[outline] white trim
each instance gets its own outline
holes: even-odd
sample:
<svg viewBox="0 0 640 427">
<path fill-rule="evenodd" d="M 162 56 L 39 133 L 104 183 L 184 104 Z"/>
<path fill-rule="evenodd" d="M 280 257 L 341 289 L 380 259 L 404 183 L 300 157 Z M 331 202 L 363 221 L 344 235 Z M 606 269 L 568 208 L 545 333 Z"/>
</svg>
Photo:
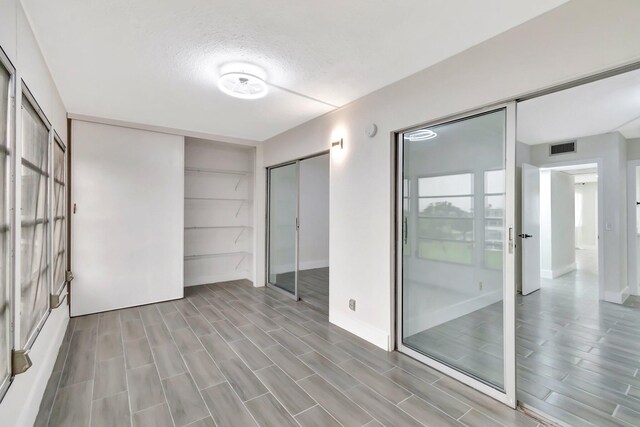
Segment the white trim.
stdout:
<svg viewBox="0 0 640 427">
<path fill-rule="evenodd" d="M 622 290 L 618 292 L 615 292 L 607 291 L 604 296 L 605 301 L 614 303 L 619 304 L 623 304 L 629 296 L 629 287 L 627 286 Z"/>
<path fill-rule="evenodd" d="M 568 264 L 559 268 L 548 270 L 550 269 L 541 269 L 541 277 L 547 279 L 554 279 L 561 276 L 569 273 L 577 269 L 575 261 L 574 263 Z"/>
<path fill-rule="evenodd" d="M 339 313 L 331 312 L 330 311 L 329 322 L 334 324 L 375 345 L 386 351 L 392 351 L 393 347 L 390 341 L 390 335 L 385 331 L 371 326 L 370 324 L 362 322 L 356 319 L 345 316 Z"/>
<path fill-rule="evenodd" d="M 627 217 L 627 267 L 628 289 L 631 294 L 636 295 L 640 295 L 640 285 L 638 282 L 638 268 L 636 260 L 638 255 L 637 244 L 639 230 L 637 229 L 636 220 L 636 175 L 635 171 L 636 167 L 640 166 L 640 160 L 632 160 L 627 162 L 627 202 L 628 206 Z M 636 239 L 631 237 L 636 235 Z"/>
<path fill-rule="evenodd" d="M 67 118 L 74 120 L 101 124 L 161 133 L 187 137 L 204 139 L 240 145 L 256 146 L 262 142 L 245 139 L 212 134 L 204 132 L 198 132 L 155 125 L 136 123 L 122 120 L 98 117 L 68 112 Z"/>
</svg>

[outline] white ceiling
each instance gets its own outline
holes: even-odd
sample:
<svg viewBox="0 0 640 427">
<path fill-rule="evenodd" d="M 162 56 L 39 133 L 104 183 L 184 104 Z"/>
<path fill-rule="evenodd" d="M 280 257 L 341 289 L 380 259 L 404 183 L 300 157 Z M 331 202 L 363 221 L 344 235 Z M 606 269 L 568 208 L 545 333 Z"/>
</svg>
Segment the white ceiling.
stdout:
<svg viewBox="0 0 640 427">
<path fill-rule="evenodd" d="M 580 137 L 619 131 L 626 138 L 640 138 L 640 70 L 630 72 L 522 102 L 518 106 L 518 140 L 531 145 L 574 139 Z"/>
<path fill-rule="evenodd" d="M 562 4 L 566 0 L 332 0 L 312 1 L 290 0 L 173 0 L 120 0 L 98 1 L 76 0 L 22 0 L 67 109 L 72 113 L 262 141 L 332 109 L 324 104 L 274 88 L 265 99 L 253 101 L 236 100 L 223 94 L 216 87 L 220 67 L 231 62 L 242 61 L 260 66 L 265 70 L 268 82 L 340 106 L 456 54 Z"/>
</svg>

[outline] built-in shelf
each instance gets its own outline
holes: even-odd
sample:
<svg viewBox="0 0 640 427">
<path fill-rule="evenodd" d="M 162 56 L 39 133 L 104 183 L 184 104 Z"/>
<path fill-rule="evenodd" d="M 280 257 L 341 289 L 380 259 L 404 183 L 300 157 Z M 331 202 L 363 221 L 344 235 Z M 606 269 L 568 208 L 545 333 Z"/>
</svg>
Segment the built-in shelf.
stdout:
<svg viewBox="0 0 640 427">
<path fill-rule="evenodd" d="M 240 257 L 239 261 L 236 262 L 234 270 L 238 271 L 238 269 L 242 263 L 248 256 L 253 255 L 249 252 L 243 251 L 238 251 L 236 252 L 219 253 L 209 254 L 190 255 L 184 257 L 184 261 L 191 261 L 203 259 L 217 258 L 226 257 Z"/>
<path fill-rule="evenodd" d="M 240 229 L 238 228 L 246 229 L 250 229 L 254 227 L 242 225 L 222 225 L 220 226 L 198 226 L 184 227 L 185 230 L 206 229 Z"/>
<path fill-rule="evenodd" d="M 245 251 L 235 251 L 237 252 L 216 253 L 212 254 L 208 254 L 190 255 L 184 257 L 185 260 L 192 260 L 204 258 L 215 258 L 219 257 L 240 256 L 245 256 L 250 255 L 250 253 Z"/>
<path fill-rule="evenodd" d="M 244 202 L 251 201 L 250 199 L 232 198 L 218 198 L 198 197 L 185 197 L 185 200 L 190 200 L 211 201 L 233 201 Z"/>
<path fill-rule="evenodd" d="M 185 284 L 192 285 L 251 277 L 253 268 L 251 261 L 253 249 L 253 181 L 255 161 L 255 150 L 215 142 L 185 138 L 185 190 L 184 205 L 186 222 L 184 226 L 184 264 Z"/>
<path fill-rule="evenodd" d="M 214 169 L 200 168 L 190 167 L 186 167 L 184 171 L 188 173 L 209 174 L 234 175 L 239 176 L 246 176 L 251 175 L 251 171 L 238 171 L 230 170 Z"/>
</svg>

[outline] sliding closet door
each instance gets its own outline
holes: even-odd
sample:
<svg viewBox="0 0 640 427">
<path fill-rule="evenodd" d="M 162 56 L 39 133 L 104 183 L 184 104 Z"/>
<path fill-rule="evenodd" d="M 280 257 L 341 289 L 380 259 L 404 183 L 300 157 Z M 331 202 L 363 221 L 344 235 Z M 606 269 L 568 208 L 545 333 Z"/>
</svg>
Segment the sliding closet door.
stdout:
<svg viewBox="0 0 640 427">
<path fill-rule="evenodd" d="M 268 169 L 268 284 L 284 291 L 297 298 L 298 254 L 298 188 L 299 162 L 284 165 Z"/>
<path fill-rule="evenodd" d="M 401 155 L 399 183 L 400 252 L 399 345 L 399 349 L 512 406 L 515 402 L 514 286 L 512 241 L 514 173 L 513 105 L 496 109 L 400 134 L 399 148 Z"/>
<path fill-rule="evenodd" d="M 49 129 L 27 96 L 22 97 L 22 144 L 21 177 L 21 269 L 20 273 L 21 287 L 20 333 L 20 348 L 28 348 L 35 337 L 49 310 L 49 299 L 50 289 L 49 285 L 50 271 L 48 248 L 49 211 L 48 207 L 49 157 Z"/>
</svg>

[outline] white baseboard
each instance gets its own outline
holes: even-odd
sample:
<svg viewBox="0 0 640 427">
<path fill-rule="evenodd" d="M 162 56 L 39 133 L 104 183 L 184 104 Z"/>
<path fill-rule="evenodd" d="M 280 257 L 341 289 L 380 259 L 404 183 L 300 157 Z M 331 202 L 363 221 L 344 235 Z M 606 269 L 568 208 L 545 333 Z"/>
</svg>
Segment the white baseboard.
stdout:
<svg viewBox="0 0 640 427">
<path fill-rule="evenodd" d="M 243 279 L 252 280 L 250 273 L 245 271 L 240 271 L 238 272 L 234 272 L 204 276 L 195 277 L 189 278 L 184 278 L 184 286 L 186 287 L 195 286 L 214 283 L 222 282 L 234 280 L 239 280 Z"/>
<path fill-rule="evenodd" d="M 0 424 L 8 426 L 29 427 L 34 425 L 43 395 L 54 366 L 58 353 L 66 331 L 69 319 L 68 306 L 64 305 L 52 311 L 35 341 L 29 353 L 33 366 L 24 373 L 16 376 L 10 386 L 0 405 Z"/>
<path fill-rule="evenodd" d="M 576 270 L 576 264 L 572 263 L 562 267 L 551 270 L 547 269 L 541 269 L 541 277 L 547 279 L 554 279 L 563 275 L 571 272 Z"/>
<path fill-rule="evenodd" d="M 329 311 L 329 321 L 334 324 L 373 344 L 381 348 L 386 351 L 392 351 L 392 346 L 390 342 L 390 334 L 384 331 L 378 329 L 370 325 L 353 318 L 345 316 L 342 314 Z"/>
<path fill-rule="evenodd" d="M 404 333 L 406 337 L 422 331 L 458 318 L 488 306 L 503 299 L 503 294 L 502 290 L 495 290 L 482 295 L 470 298 L 453 305 L 442 308 L 438 310 L 430 310 L 428 312 L 412 318 L 405 322 L 405 328 Z M 407 328 L 407 325 L 414 325 L 410 328 Z"/>
<path fill-rule="evenodd" d="M 305 270 L 321 268 L 325 268 L 329 267 L 329 261 L 328 259 L 326 260 L 322 260 L 310 261 L 300 262 L 299 265 L 299 269 L 301 270 Z"/>
<path fill-rule="evenodd" d="M 618 292 L 605 291 L 604 296 L 605 301 L 614 303 L 619 304 L 623 304 L 629 296 L 629 287 L 627 286 L 622 290 Z"/>
</svg>

